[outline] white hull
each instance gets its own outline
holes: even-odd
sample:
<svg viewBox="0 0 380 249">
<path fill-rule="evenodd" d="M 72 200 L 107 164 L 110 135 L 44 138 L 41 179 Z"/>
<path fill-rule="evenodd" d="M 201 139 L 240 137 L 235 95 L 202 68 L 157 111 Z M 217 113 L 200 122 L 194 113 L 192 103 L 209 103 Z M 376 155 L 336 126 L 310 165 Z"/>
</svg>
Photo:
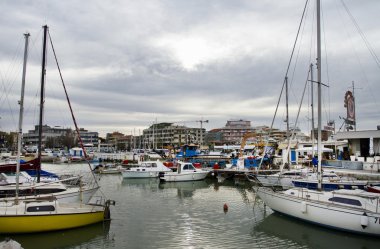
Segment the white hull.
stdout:
<svg viewBox="0 0 380 249">
<path fill-rule="evenodd" d="M 193 181 L 202 180 L 206 178 L 209 172 L 206 171 L 202 172 L 199 171 L 195 172 L 183 172 L 180 174 L 176 173 L 178 172 L 168 173 L 164 173 L 166 174 L 162 177 L 159 178 L 162 180 L 168 182 L 172 182 L 189 181 Z"/>
<path fill-rule="evenodd" d="M 129 171 L 127 170 L 122 172 L 123 178 L 157 178 L 159 176 L 159 172 L 157 171 L 147 171 L 143 172 L 139 171 Z"/>
<path fill-rule="evenodd" d="M 138 167 L 133 167 L 126 169 L 121 169 L 121 172 L 123 176 L 123 178 L 154 178 L 158 177 L 160 172 L 172 172 L 172 170 L 166 167 L 162 162 L 158 161 L 144 161 L 139 164 Z"/>
<path fill-rule="evenodd" d="M 327 201 L 318 201 L 319 198 L 325 198 L 323 195 L 330 193 L 326 200 L 330 197 L 334 196 L 334 192 L 322 192 L 306 190 L 294 191 L 296 195 L 286 194 L 283 192 L 275 192 L 266 188 L 259 188 L 257 192 L 258 195 L 272 210 L 309 222 L 334 229 L 376 236 L 380 236 L 380 215 L 379 210 L 372 212 L 367 210 L 365 206 L 361 207 L 357 207 L 341 204 L 337 204 Z M 379 198 L 373 200 L 378 202 Z M 306 199 L 306 195 L 308 195 L 309 199 Z M 376 208 L 380 208 L 378 203 Z M 288 191 L 293 191 L 293 189 L 287 191 L 288 194 Z"/>
<path fill-rule="evenodd" d="M 58 193 L 54 195 L 60 202 L 65 203 L 74 203 L 78 202 L 85 203 L 85 204 L 89 203 L 91 199 L 100 187 L 94 187 L 96 188 L 83 189 L 81 192 L 78 188 L 74 188 L 73 190 L 68 189 L 68 190 L 61 193 Z"/>
<path fill-rule="evenodd" d="M 47 194 L 32 195 L 28 196 L 22 196 L 17 199 L 22 200 L 24 200 L 40 198 L 48 198 L 53 197 L 63 203 L 83 203 L 88 204 L 91 199 L 97 191 L 99 187 L 88 188 L 80 190 L 80 188 L 76 187 L 71 187 L 73 188 L 68 188 L 64 191 L 55 193 Z M 0 198 L 0 201 L 9 201 L 14 200 L 14 196 L 10 198 Z"/>
</svg>

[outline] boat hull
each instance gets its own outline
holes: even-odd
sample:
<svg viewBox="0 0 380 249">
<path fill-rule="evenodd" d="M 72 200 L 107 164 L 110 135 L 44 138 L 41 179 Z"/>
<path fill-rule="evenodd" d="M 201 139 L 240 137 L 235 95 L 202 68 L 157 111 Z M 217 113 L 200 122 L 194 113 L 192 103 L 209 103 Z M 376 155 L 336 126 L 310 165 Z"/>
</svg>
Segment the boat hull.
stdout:
<svg viewBox="0 0 380 249">
<path fill-rule="evenodd" d="M 32 195 L 34 194 L 20 196 L 18 200 L 27 200 L 39 198 L 46 198 L 53 197 L 63 203 L 89 203 L 91 199 L 100 187 L 97 187 L 82 189 L 74 187 L 75 188 L 69 188 L 61 192 L 51 193 Z M 0 201 L 14 201 L 15 197 L 7 197 L 5 198 L 0 198 Z"/>
<path fill-rule="evenodd" d="M 367 185 L 368 185 L 368 181 L 335 181 L 337 182 L 329 181 L 323 181 L 322 184 L 322 189 L 326 191 L 331 191 L 341 189 L 360 189 L 364 190 Z M 318 182 L 316 181 L 300 180 L 294 180 L 293 178 L 293 184 L 295 187 L 311 189 L 315 190 L 318 189 Z M 373 184 L 377 186 L 380 182 L 377 182 Z"/>
<path fill-rule="evenodd" d="M 3 234 L 30 233 L 43 232 L 75 228 L 97 223 L 103 221 L 105 216 L 105 209 L 103 206 L 62 203 L 58 204 L 55 202 L 36 202 L 22 202 L 17 205 L 6 203 L 2 203 L 0 209 L 0 233 Z M 43 211 L 44 208 L 50 208 L 50 211 Z"/>
<path fill-rule="evenodd" d="M 281 192 L 277 193 L 269 189 L 263 188 L 259 188 L 257 192 L 258 195 L 272 210 L 307 222 L 316 224 L 338 230 L 374 236 L 380 236 L 380 213 L 367 212 L 365 209 L 343 207 L 340 205 L 333 205 L 330 203 L 324 203 L 316 201 L 307 200 L 306 198 L 298 198 L 285 194 Z M 368 219 L 368 224 L 363 227 L 361 223 L 363 218 Z"/>
<path fill-rule="evenodd" d="M 122 172 L 123 178 L 157 178 L 159 176 L 159 172 L 157 171 L 147 171 L 143 172 L 139 171 L 124 171 Z"/>
<path fill-rule="evenodd" d="M 189 181 L 193 181 L 202 180 L 206 178 L 209 172 L 195 172 L 183 173 L 179 174 L 175 172 L 171 173 L 165 173 L 164 176 L 160 177 L 160 180 L 168 182 L 174 182 Z"/>
<path fill-rule="evenodd" d="M 0 216 L 0 233 L 4 234 L 25 233 L 30 233 L 43 232 L 75 228 L 97 223 L 103 221 L 104 214 L 103 211 L 101 211 L 83 214 L 48 215 L 40 216 L 12 216 L 4 217 Z"/>
<path fill-rule="evenodd" d="M 35 158 L 28 161 L 20 163 L 20 171 L 35 170 L 41 169 L 40 168 L 39 158 Z M 17 164 L 15 163 L 3 163 L 5 164 L 0 164 L 0 173 L 7 172 L 16 172 Z"/>
</svg>

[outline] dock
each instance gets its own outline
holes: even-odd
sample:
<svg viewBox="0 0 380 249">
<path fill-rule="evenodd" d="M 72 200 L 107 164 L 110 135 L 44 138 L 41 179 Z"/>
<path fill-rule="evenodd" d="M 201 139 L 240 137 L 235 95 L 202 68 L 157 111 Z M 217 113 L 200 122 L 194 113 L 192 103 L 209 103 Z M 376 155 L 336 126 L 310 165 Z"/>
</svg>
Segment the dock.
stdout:
<svg viewBox="0 0 380 249">
<path fill-rule="evenodd" d="M 212 176 L 219 179 L 225 179 L 246 178 L 248 174 L 249 175 L 258 175 L 256 174 L 265 175 L 274 174 L 279 172 L 279 170 L 267 169 L 260 170 L 252 169 L 254 170 L 244 169 L 239 170 L 237 169 L 213 169 L 211 172 L 211 176 Z"/>
</svg>

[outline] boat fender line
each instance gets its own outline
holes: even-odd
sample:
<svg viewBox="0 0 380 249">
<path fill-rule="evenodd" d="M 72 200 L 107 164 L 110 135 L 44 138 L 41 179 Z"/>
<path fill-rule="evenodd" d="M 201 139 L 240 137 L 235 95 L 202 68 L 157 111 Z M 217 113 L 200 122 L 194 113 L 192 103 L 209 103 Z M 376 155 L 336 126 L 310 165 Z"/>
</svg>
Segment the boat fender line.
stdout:
<svg viewBox="0 0 380 249">
<path fill-rule="evenodd" d="M 111 205 L 115 206 L 115 203 L 117 203 L 113 200 L 107 200 L 105 203 L 104 215 L 104 219 L 106 220 L 110 220 L 111 219 L 110 206 Z"/>
<path fill-rule="evenodd" d="M 364 229 L 368 226 L 369 222 L 369 219 L 366 213 L 363 213 L 363 216 L 362 214 L 360 222 L 363 229 Z"/>
<path fill-rule="evenodd" d="M 302 201 L 301 204 L 301 211 L 302 213 L 306 213 L 307 211 L 307 203 L 304 201 Z"/>
<path fill-rule="evenodd" d="M 166 172 L 159 172 L 158 175 L 158 177 L 164 177 L 165 173 Z"/>
</svg>

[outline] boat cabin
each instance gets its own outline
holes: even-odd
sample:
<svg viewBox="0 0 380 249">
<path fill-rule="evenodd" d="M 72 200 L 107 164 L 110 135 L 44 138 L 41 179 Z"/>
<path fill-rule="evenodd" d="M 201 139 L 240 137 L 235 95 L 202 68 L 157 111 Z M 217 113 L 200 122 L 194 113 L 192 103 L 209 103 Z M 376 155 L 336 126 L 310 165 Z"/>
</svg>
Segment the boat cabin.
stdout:
<svg viewBox="0 0 380 249">
<path fill-rule="evenodd" d="M 181 174 L 181 172 L 186 171 L 195 171 L 193 172 L 197 171 L 195 167 L 194 167 L 192 163 L 179 163 L 178 166 L 177 170 L 178 174 Z"/>
</svg>

